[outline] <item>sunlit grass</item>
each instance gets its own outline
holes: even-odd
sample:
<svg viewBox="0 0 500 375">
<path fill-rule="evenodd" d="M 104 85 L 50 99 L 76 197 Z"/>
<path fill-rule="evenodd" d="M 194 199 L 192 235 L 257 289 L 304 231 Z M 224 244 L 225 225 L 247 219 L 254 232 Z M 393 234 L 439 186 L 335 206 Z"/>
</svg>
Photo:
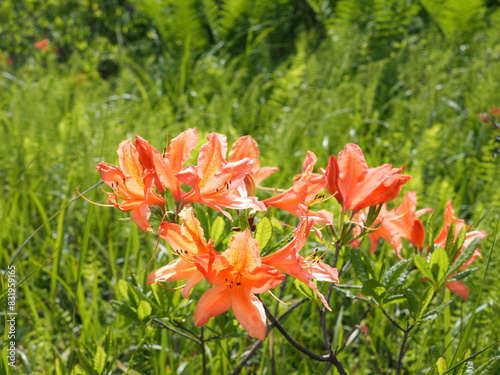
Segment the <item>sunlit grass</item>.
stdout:
<svg viewBox="0 0 500 375">
<path fill-rule="evenodd" d="M 262 166 L 278 166 L 282 172 L 270 177 L 266 185 L 288 188 L 308 149 L 319 155 L 318 167 L 326 165 L 327 158 L 351 142 L 361 144 L 371 166 L 386 162 L 407 167 L 407 173 L 414 176 L 407 189 L 419 192 L 419 207 L 435 207 L 435 217 L 442 217 L 445 202 L 451 198 L 460 216 L 490 233 L 481 247 L 485 258 L 477 263 L 482 269 L 466 281 L 471 290 L 471 302 L 452 295 L 453 304 L 438 319 L 421 329 L 418 341 L 412 341 L 406 357 L 409 374 L 430 368 L 441 355 L 450 360 L 466 329 L 468 313 L 478 307 L 467 347 L 474 353 L 499 340 L 499 295 L 495 271 L 485 275 L 484 285 L 481 276 L 496 228 L 500 207 L 498 160 L 491 157 L 493 130 L 474 116 L 500 103 L 500 50 L 495 36 L 473 39 L 465 51 L 433 34 L 407 37 L 399 49 L 380 61 L 367 61 L 355 51 L 363 36 L 354 34 L 351 40 L 325 41 L 316 51 L 308 48 L 308 34 L 298 41 L 296 53 L 274 70 L 251 76 L 236 63 L 223 65 L 208 56 L 197 63 L 175 105 L 169 102 L 154 65 L 141 70 L 123 57 L 121 75 L 106 82 L 91 74 L 82 82 L 75 81 L 82 62 L 67 66 L 40 66 L 1 76 L 1 123 L 5 134 L 0 145 L 0 175 L 2 198 L 0 202 L 1 268 L 40 225 L 44 227 L 22 248 L 15 261 L 18 282 L 18 342 L 21 349 L 19 373 L 77 373 L 74 366 L 99 362 L 99 347 L 107 353 L 106 367 L 118 373 L 129 368 L 141 373 L 201 373 L 200 346 L 162 328 L 148 319 L 138 319 L 134 298 L 119 281 L 124 279 L 148 300 L 154 314 L 200 335 L 192 320 L 193 303 L 182 299 L 178 292 L 144 284 L 147 273 L 170 256 L 159 251 L 147 270 L 137 275 L 149 262 L 157 242 L 152 234 L 143 234 L 130 222 L 119 220 L 129 216 L 112 208 L 95 207 L 79 198 L 66 206 L 77 194 L 100 180 L 94 165 L 103 160 L 115 165 L 117 143 L 138 133 L 162 150 L 168 132 L 174 136 L 188 127 L 197 127 L 203 139 L 209 132 L 227 133 L 230 143 L 248 132 L 259 141 Z M 339 357 L 354 374 L 389 373 L 400 343 L 389 340 L 394 329 L 379 311 L 372 311 L 368 333 L 360 333 Z M 209 373 L 231 373 L 253 343 L 229 315 L 214 318 L 203 331 L 205 339 L 223 334 L 223 340 L 206 341 Z M 311 374 L 326 370 L 326 365 L 318 365 L 289 346 L 275 331 L 242 373 L 255 374 L 286 373 Z M 321 353 L 322 349 L 316 305 L 307 302 L 282 322 L 294 337 Z M 351 300 L 336 292 L 333 297 L 330 322 L 333 326 L 340 310 L 344 311 L 336 333 L 340 342 L 356 323 L 366 306 L 354 303 L 350 309 L 342 310 Z M 280 294 L 289 299 L 300 299 L 290 280 Z M 105 195 L 96 189 L 86 196 L 93 201 L 105 203 Z M 388 251 L 375 255 L 380 268 L 394 254 Z M 495 347 L 476 359 L 479 364 L 500 351 Z M 265 302 L 283 312 L 287 308 L 264 295 Z M 490 269 L 499 268 L 499 259 L 494 248 Z M 195 299 L 202 294 L 195 289 Z"/>
</svg>

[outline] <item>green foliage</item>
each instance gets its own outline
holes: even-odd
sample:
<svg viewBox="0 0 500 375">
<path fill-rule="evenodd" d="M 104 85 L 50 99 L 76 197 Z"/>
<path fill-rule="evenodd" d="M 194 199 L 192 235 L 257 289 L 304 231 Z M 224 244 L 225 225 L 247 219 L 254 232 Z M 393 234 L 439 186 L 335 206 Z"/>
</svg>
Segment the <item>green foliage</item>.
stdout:
<svg viewBox="0 0 500 375">
<path fill-rule="evenodd" d="M 409 1 L 246 0 L 16 1 L 0 1 L 0 126 L 4 136 L 0 148 L 0 263 L 2 270 L 16 256 L 19 349 L 25 351 L 16 370 L 20 373 L 82 374 L 87 373 L 201 373 L 200 345 L 164 327 L 156 319 L 187 334 L 202 334 L 193 323 L 193 305 L 176 291 L 144 283 L 148 272 L 174 259 L 152 234 L 141 234 L 134 225 L 120 220 L 129 216 L 114 209 L 98 208 L 77 197 L 75 189 L 84 190 L 100 180 L 93 166 L 102 160 L 117 164 L 117 143 L 138 133 L 163 150 L 167 131 L 173 136 L 188 127 L 197 127 L 201 140 L 212 131 L 228 134 L 230 142 L 249 132 L 259 143 L 262 166 L 277 166 L 281 170 L 264 182 L 267 187 L 289 188 L 308 149 L 319 157 L 318 167 L 325 167 L 329 154 L 335 154 L 348 142 L 360 143 L 371 166 L 389 162 L 413 176 L 407 189 L 419 192 L 419 207 L 435 207 L 433 220 L 440 221 L 446 201 L 452 199 L 458 216 L 490 234 L 481 245 L 484 257 L 492 241 L 500 205 L 498 184 L 499 158 L 493 158 L 495 131 L 474 116 L 500 104 L 499 5 L 482 1 Z M 474 241 L 456 258 L 464 235 L 449 248 L 437 251 L 428 258 L 416 254 L 412 261 L 398 261 L 385 244 L 375 255 L 362 249 L 341 252 L 338 267 L 352 262 L 339 283 L 353 284 L 364 289 L 334 288 L 326 320 L 336 344 L 345 345 L 338 356 L 352 374 L 386 373 L 394 370 L 402 334 L 388 322 L 382 308 L 404 327 L 412 319 L 418 323 L 406 351 L 404 366 L 410 374 L 431 368 L 440 360 L 440 371 L 448 371 L 467 358 L 452 374 L 493 373 L 498 365 L 498 346 L 488 346 L 500 339 L 498 310 L 500 297 L 496 272 L 486 272 L 483 282 L 476 276 L 484 273 L 485 260 L 475 259 L 476 270 L 459 270 L 478 246 Z M 229 314 L 210 321 L 203 332 L 210 373 L 230 373 L 254 344 Z M 242 373 L 303 373 L 326 372 L 328 367 L 299 355 L 275 330 L 246 366 Z M 318 304 L 305 303 L 281 322 L 293 336 L 316 352 L 323 352 Z M 257 224 L 257 236 L 264 255 L 281 247 L 292 239 L 282 225 L 263 217 Z M 213 211 L 199 216 L 206 234 L 214 238 L 218 250 L 227 245 L 233 227 Z M 431 285 L 467 278 L 472 305 L 452 295 L 452 305 Z M 303 285 L 286 282 L 277 296 L 287 302 L 301 293 L 318 302 L 317 295 Z M 46 37 L 60 54 L 40 51 L 32 44 Z M 263 294 L 264 303 L 280 314 L 289 307 Z M 106 196 L 97 189 L 85 195 L 94 202 L 105 203 Z M 490 268 L 497 269 L 500 264 L 494 248 Z M 276 219 L 295 226 L 294 219 L 283 216 Z M 262 200 L 274 194 L 269 191 L 258 191 Z M 201 296 L 201 289 L 193 289 L 194 301 Z M 366 312 L 369 301 L 380 306 Z M 104 79 L 102 71 L 114 71 Z M 10 66 L 3 56 L 14 59 Z"/>
</svg>

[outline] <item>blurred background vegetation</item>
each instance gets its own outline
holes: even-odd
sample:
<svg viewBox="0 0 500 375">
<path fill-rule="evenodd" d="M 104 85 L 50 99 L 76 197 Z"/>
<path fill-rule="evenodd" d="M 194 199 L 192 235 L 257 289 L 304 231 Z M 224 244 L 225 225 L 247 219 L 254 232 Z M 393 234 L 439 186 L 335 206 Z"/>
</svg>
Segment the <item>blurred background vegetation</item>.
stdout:
<svg viewBox="0 0 500 375">
<path fill-rule="evenodd" d="M 282 170 L 265 181 L 267 185 L 288 188 L 308 149 L 317 153 L 321 167 L 348 142 L 359 143 L 372 167 L 385 162 L 405 166 L 413 178 L 407 189 L 419 192 L 419 207 L 434 207 L 437 231 L 447 199 L 453 201 L 458 216 L 493 235 L 500 210 L 498 182 L 498 131 L 475 116 L 500 103 L 500 3 L 492 0 L 70 0 L 3 0 L 0 4 L 0 193 L 0 265 L 3 270 L 17 251 L 18 303 L 19 373 L 120 373 L 128 368 L 143 373 L 200 373 L 199 347 L 151 323 L 151 315 L 192 326 L 192 306 L 173 291 L 143 286 L 146 272 L 134 277 L 150 260 L 156 239 L 119 220 L 127 216 L 114 210 L 95 207 L 80 199 L 65 207 L 76 196 L 75 187 L 83 191 L 100 180 L 94 165 L 103 160 L 115 165 L 117 144 L 139 133 L 161 151 L 168 133 L 174 136 L 186 128 L 197 127 L 202 137 L 211 132 L 225 133 L 231 142 L 248 133 L 260 143 L 262 166 L 277 166 Z M 454 304 L 410 346 L 406 364 L 409 374 L 426 373 L 439 356 L 451 356 L 463 324 L 469 319 L 473 304 L 453 296 Z M 391 373 L 397 344 L 386 338 L 391 328 L 380 315 L 369 336 L 362 337 L 340 357 L 352 374 Z M 291 349 L 277 333 L 245 369 L 243 373 L 280 373 L 317 374 L 317 366 Z M 499 294 L 496 274 L 488 273 L 470 345 L 473 353 L 500 339 Z M 230 332 L 224 341 L 209 342 L 210 373 L 230 373 L 252 343 L 227 316 L 215 321 Z M 320 352 L 311 305 L 300 308 L 289 324 L 291 332 Z M 344 297 L 336 295 L 332 305 L 343 317 L 340 326 L 349 331 L 364 310 L 355 304 L 343 312 Z M 468 279 L 472 301 L 479 299 L 480 276 Z M 104 203 L 104 194 L 95 190 L 88 197 Z M 482 246 L 485 255 L 494 243 L 491 234 Z M 45 226 L 24 246 L 23 242 L 44 222 Z M 148 298 L 153 311 L 138 307 Z M 500 353 L 495 346 L 482 359 Z M 491 266 L 498 269 L 500 261 L 496 253 Z M 3 350 L 0 367 L 8 371 Z"/>
</svg>

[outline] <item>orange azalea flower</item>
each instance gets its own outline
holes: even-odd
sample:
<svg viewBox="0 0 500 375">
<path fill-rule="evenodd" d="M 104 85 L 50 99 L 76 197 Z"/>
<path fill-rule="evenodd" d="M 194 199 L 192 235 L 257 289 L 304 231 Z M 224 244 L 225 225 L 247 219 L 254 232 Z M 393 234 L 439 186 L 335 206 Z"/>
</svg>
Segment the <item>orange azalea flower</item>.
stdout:
<svg viewBox="0 0 500 375">
<path fill-rule="evenodd" d="M 262 302 L 257 298 L 256 294 L 264 293 L 280 284 L 284 277 L 276 268 L 263 264 L 260 257 L 258 243 L 251 235 L 248 229 L 232 237 L 228 250 L 221 254 L 214 252 L 194 257 L 196 265 L 210 284 L 216 285 L 203 294 L 196 307 L 194 314 L 195 325 L 200 326 L 206 324 L 210 318 L 220 314 L 232 308 L 236 318 L 251 337 L 264 340 L 266 333 L 266 317 Z"/>
<path fill-rule="evenodd" d="M 305 244 L 314 222 L 312 218 L 305 216 L 294 232 L 294 236 L 293 240 L 281 249 L 273 253 L 262 258 L 262 263 L 272 266 L 289 275 L 301 281 L 315 291 L 326 308 L 331 311 L 325 298 L 318 290 L 316 284 L 311 280 L 325 281 L 338 283 L 338 270 L 320 261 L 320 257 L 316 257 L 314 252 L 312 256 L 304 257 L 300 256 L 299 252 Z M 304 215 L 307 211 L 307 207 L 302 206 L 301 210 Z"/>
<path fill-rule="evenodd" d="M 236 162 L 226 162 L 225 157 L 227 150 L 227 143 L 225 135 L 213 133 L 207 137 L 209 142 L 203 145 L 200 149 L 197 166 L 188 166 L 176 175 L 180 181 L 194 188 L 184 196 L 183 201 L 187 203 L 196 202 L 206 205 L 215 209 L 231 219 L 231 215 L 222 208 L 242 209 L 253 208 L 262 211 L 266 210 L 265 205 L 254 197 L 241 197 L 231 193 L 235 189 L 243 182 L 246 175 L 252 172 L 254 160 L 248 158 L 242 159 Z"/>
<path fill-rule="evenodd" d="M 50 51 L 49 50 L 49 46 L 51 43 L 49 39 L 43 39 L 34 43 L 34 47 L 44 52 Z"/>
<path fill-rule="evenodd" d="M 136 143 L 139 153 L 141 162 L 145 169 L 155 170 L 155 185 L 159 191 L 163 191 L 167 188 L 171 193 L 175 202 L 179 202 L 183 200 L 184 192 L 180 189 L 181 184 L 180 180 L 176 177 L 176 173 L 180 172 L 184 163 L 188 160 L 193 149 L 195 148 L 198 141 L 198 137 L 196 129 L 192 128 L 181 133 L 171 141 L 163 156 L 153 147 L 147 141 L 136 135 Z"/>
<path fill-rule="evenodd" d="M 446 246 L 446 240 L 452 223 L 455 223 L 454 242 L 463 228 L 466 227 L 465 220 L 459 219 L 456 217 L 452 204 L 449 200 L 447 203 L 444 217 L 445 221 L 443 228 L 435 240 L 434 245 L 438 247 L 445 248 Z M 464 243 L 453 261 L 454 262 L 471 242 L 478 237 L 481 239 L 488 235 L 485 231 L 473 231 L 466 233 Z M 452 291 L 458 294 L 462 297 L 468 299 L 469 290 L 462 280 L 447 283 L 446 287 Z M 476 249 L 472 256 L 460 267 L 461 270 L 470 265 L 476 257 L 482 257 L 480 249 Z"/>
<path fill-rule="evenodd" d="M 279 170 L 278 168 L 266 167 L 260 167 L 260 163 L 258 159 L 260 155 L 257 142 L 249 135 L 240 138 L 233 143 L 228 158 L 228 162 L 236 162 L 245 158 L 255 159 L 250 173 L 246 175 L 242 184 L 240 184 L 237 190 L 238 195 L 245 197 L 250 196 L 255 196 L 257 186 L 266 178 L 273 173 Z"/>
<path fill-rule="evenodd" d="M 397 255 L 400 259 L 404 259 L 401 254 L 403 246 L 401 239 L 404 238 L 411 242 L 417 248 L 422 250 L 424 246 L 425 234 L 423 223 L 417 218 L 426 213 L 433 210 L 429 208 L 423 209 L 416 211 L 417 199 L 416 192 L 407 192 L 404 197 L 401 205 L 393 210 L 387 211 L 384 204 L 379 215 L 373 226 L 380 224 L 378 228 L 373 232 L 369 234 L 371 242 L 371 251 L 375 251 L 377 246 L 378 240 L 381 237 L 395 249 Z"/>
<path fill-rule="evenodd" d="M 403 168 L 392 168 L 392 164 L 387 164 L 374 168 L 368 168 L 365 158 L 361 149 L 358 145 L 352 144 L 347 144 L 344 149 L 339 154 L 338 159 L 332 155 L 329 160 L 325 175 L 326 175 L 326 188 L 337 200 L 342 206 L 344 212 L 349 210 L 358 211 L 364 208 L 377 205 L 395 199 L 400 192 L 403 186 L 411 177 L 402 174 Z"/>
<path fill-rule="evenodd" d="M 139 154 L 136 148 L 129 139 L 120 143 L 118 148 L 119 162 L 119 167 L 102 162 L 96 166 L 104 182 L 113 189 L 114 193 L 108 193 L 108 203 L 112 204 L 123 212 L 132 211 L 131 218 L 139 227 L 143 231 L 153 231 L 148 221 L 150 214 L 150 205 L 164 205 L 165 200 L 153 190 L 153 183 L 154 175 L 153 171 L 144 171 L 139 159 Z M 124 201 L 119 204 L 119 200 Z"/>
<path fill-rule="evenodd" d="M 147 278 L 147 284 L 165 281 L 174 281 L 188 279 L 181 293 L 183 297 L 188 298 L 191 290 L 197 283 L 203 279 L 203 275 L 197 268 L 194 261 L 194 256 L 202 254 L 207 254 L 213 251 L 213 241 L 212 239 L 207 243 L 204 236 L 204 232 L 194 215 L 193 208 L 186 208 L 178 214 L 183 221 L 181 225 L 167 222 L 162 223 L 159 232 L 160 236 L 172 247 L 174 253 L 180 257 L 167 265 L 151 272 Z"/>
<path fill-rule="evenodd" d="M 279 208 L 289 212 L 298 217 L 302 216 L 300 206 L 309 206 L 314 204 L 319 201 L 318 193 L 325 188 L 325 179 L 324 175 L 316 174 L 312 172 L 317 159 L 316 155 L 312 152 L 308 151 L 302 167 L 302 173 L 299 179 L 293 183 L 292 187 L 282 193 L 263 201 L 265 205 Z M 314 218 L 316 224 L 324 225 L 333 223 L 333 215 L 326 211 L 322 210 L 318 212 L 309 212 L 309 216 Z"/>
</svg>

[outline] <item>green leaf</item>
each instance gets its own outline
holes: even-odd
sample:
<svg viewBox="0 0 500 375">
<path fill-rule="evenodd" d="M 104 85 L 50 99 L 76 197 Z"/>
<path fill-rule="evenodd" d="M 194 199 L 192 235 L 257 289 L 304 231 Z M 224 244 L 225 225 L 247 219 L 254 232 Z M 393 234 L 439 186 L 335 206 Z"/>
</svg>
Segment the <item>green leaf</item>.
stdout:
<svg viewBox="0 0 500 375">
<path fill-rule="evenodd" d="M 362 283 L 364 283 L 371 278 L 375 278 L 374 274 L 369 257 L 362 251 L 358 249 L 350 249 L 350 260 L 352 264 L 357 276 Z"/>
<path fill-rule="evenodd" d="M 418 315 L 419 307 L 419 301 L 416 296 L 412 289 L 407 289 L 402 292 L 405 296 L 407 301 L 408 307 L 411 313 L 416 316 Z"/>
<path fill-rule="evenodd" d="M 428 262 L 422 257 L 418 255 L 415 255 L 413 259 L 414 259 L 415 266 L 421 271 L 424 277 L 426 277 L 431 280 L 435 282 L 434 277 Z"/>
<path fill-rule="evenodd" d="M 218 216 L 213 222 L 210 229 L 210 236 L 213 240 L 214 239 L 215 244 L 219 242 L 224 232 L 225 228 L 225 223 L 224 219 L 220 216 Z"/>
<path fill-rule="evenodd" d="M 55 361 L 55 375 L 65 375 L 66 373 L 65 368 L 63 364 L 59 358 L 56 358 Z"/>
<path fill-rule="evenodd" d="M 500 367 L 500 356 L 497 356 L 492 358 L 474 371 L 471 375 L 498 375 Z"/>
<path fill-rule="evenodd" d="M 77 365 L 72 368 L 70 375 L 87 375 L 87 374 L 84 370 L 80 365 Z"/>
<path fill-rule="evenodd" d="M 137 315 L 136 311 L 126 304 L 122 302 L 114 300 L 113 300 L 111 301 L 110 301 L 112 308 L 119 314 L 134 321 L 137 320 Z"/>
<path fill-rule="evenodd" d="M 103 348 L 100 346 L 98 346 L 94 355 L 93 362 L 93 367 L 97 374 L 101 374 L 104 370 L 106 363 L 106 359 L 107 355 Z"/>
<path fill-rule="evenodd" d="M 397 303 L 403 303 L 406 299 L 405 295 L 403 294 L 392 294 L 394 295 L 388 296 L 386 295 L 383 300 L 383 304 L 386 305 Z"/>
<path fill-rule="evenodd" d="M 447 236 L 445 244 L 445 249 L 448 254 L 451 254 L 452 252 L 453 247 L 454 243 L 455 232 L 456 224 L 453 220 L 448 230 Z"/>
<path fill-rule="evenodd" d="M 408 260 L 403 260 L 397 263 L 385 272 L 382 279 L 382 283 L 386 286 L 387 290 L 387 294 L 386 298 L 392 296 L 402 284 L 406 281 L 407 277 L 410 272 L 413 259 Z"/>
<path fill-rule="evenodd" d="M 259 247 L 261 250 L 265 248 L 269 242 L 272 236 L 273 232 L 273 228 L 272 223 L 270 219 L 266 217 L 262 218 L 257 225 L 256 229 L 255 238 L 258 242 L 259 243 Z"/>
<path fill-rule="evenodd" d="M 299 292 L 305 297 L 315 302 L 318 306 L 322 305 L 322 304 L 317 295 L 314 291 L 305 284 L 297 279 L 294 279 L 294 285 Z"/>
<path fill-rule="evenodd" d="M 451 255 L 448 257 L 452 260 L 456 258 L 465 241 L 466 235 L 466 229 L 464 226 L 460 231 L 454 243 L 450 253 L 447 254 Z"/>
<path fill-rule="evenodd" d="M 449 268 L 448 271 L 445 276 L 446 278 L 448 277 L 459 269 L 473 254 L 477 248 L 478 244 L 480 240 L 480 237 L 476 237 L 462 252 Z"/>
<path fill-rule="evenodd" d="M 142 320 L 150 316 L 150 315 L 152 311 L 151 304 L 146 301 L 142 300 L 142 302 L 141 300 L 137 309 L 137 313 L 139 320 Z"/>
<path fill-rule="evenodd" d="M 442 357 L 441 357 L 437 360 L 436 365 L 436 367 L 439 374 L 440 375 L 444 374 L 447 369 L 446 359 Z"/>
<path fill-rule="evenodd" d="M 455 281 L 462 280 L 466 278 L 471 274 L 478 270 L 480 268 L 476 267 L 475 268 L 469 269 L 461 272 L 455 275 L 451 278 L 447 280 L 447 283 Z"/>
<path fill-rule="evenodd" d="M 434 281 L 440 282 L 444 281 L 446 273 L 449 267 L 449 259 L 447 254 L 445 250 L 441 248 L 437 248 L 433 253 L 430 262 L 430 268 L 432 273 L 434 277 Z"/>
<path fill-rule="evenodd" d="M 93 367 L 93 365 L 85 355 L 82 350 L 78 350 L 77 352 L 79 363 L 79 364 L 84 371 L 84 373 L 88 375 L 92 375 L 96 374 L 96 372 Z"/>
<path fill-rule="evenodd" d="M 120 294 L 120 297 L 124 298 L 127 300 L 129 300 L 128 293 L 128 283 L 124 280 L 119 278 L 117 286 Z"/>
<path fill-rule="evenodd" d="M 434 295 L 434 288 L 430 285 L 424 292 L 419 302 L 417 317 L 418 318 L 422 317 L 425 313 L 427 309 L 427 308 L 431 301 Z"/>
<path fill-rule="evenodd" d="M 443 311 L 446 307 L 452 303 L 452 301 L 447 301 L 436 308 L 427 312 L 421 316 L 420 320 L 421 322 L 430 321 L 435 319 L 438 317 L 439 313 Z"/>
<path fill-rule="evenodd" d="M 114 338 L 113 331 L 109 326 L 106 332 L 105 343 L 104 349 L 106 353 L 111 356 L 114 356 L 116 345 Z"/>
<path fill-rule="evenodd" d="M 370 279 L 363 283 L 362 292 L 364 294 L 371 297 L 379 304 L 381 303 L 386 293 L 386 287 L 382 284 L 376 280 L 372 279 Z"/>
</svg>

